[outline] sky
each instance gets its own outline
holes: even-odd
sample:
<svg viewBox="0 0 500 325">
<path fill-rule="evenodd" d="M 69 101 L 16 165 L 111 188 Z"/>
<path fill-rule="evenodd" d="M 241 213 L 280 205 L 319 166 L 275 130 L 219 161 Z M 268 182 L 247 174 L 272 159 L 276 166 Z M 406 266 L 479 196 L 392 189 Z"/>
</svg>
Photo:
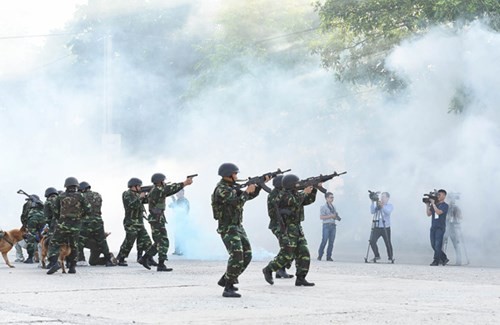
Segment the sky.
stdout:
<svg viewBox="0 0 500 325">
<path fill-rule="evenodd" d="M 175 121 L 163 120 L 164 128 L 150 128 L 147 123 L 136 125 L 157 137 L 168 137 L 168 145 L 161 148 L 145 148 L 133 154 L 121 147 L 124 134 L 106 134 L 103 130 L 105 111 L 102 102 L 102 74 L 95 75 L 95 84 L 62 87 L 44 75 L 46 64 L 63 69 L 72 61 L 66 46 L 51 44 L 51 53 L 42 52 L 47 38 L 10 38 L 6 37 L 56 33 L 70 20 L 76 7 L 85 1 L 22 1 L 0 11 L 0 49 L 5 55 L 0 63 L 0 84 L 14 91 L 0 99 L 0 138 L 7 157 L 0 165 L 4 185 L 0 191 L 4 206 L 3 228 L 16 227 L 24 198 L 14 192 L 21 188 L 30 193 L 42 194 L 47 186 L 61 188 L 66 177 L 75 176 L 103 195 L 103 216 L 112 250 L 117 251 L 123 239 L 121 194 L 129 177 L 140 177 L 146 184 L 154 172 L 165 172 L 168 181 L 181 182 L 187 174 L 201 174 L 185 192 L 191 206 L 189 227 L 184 227 L 185 236 L 192 238 L 188 258 L 226 258 L 224 248 L 215 230 L 216 224 L 211 215 L 209 198 L 218 179 L 216 172 L 221 163 L 230 161 L 239 165 L 242 177 L 255 176 L 277 168 L 288 169 L 302 178 L 347 170 L 347 174 L 324 185 L 335 194 L 335 204 L 342 218 L 338 226 L 335 254 L 351 260 L 361 260 L 365 255 L 371 224 L 368 190 L 389 191 L 394 207 L 392 233 L 396 259 L 416 256 L 418 262 L 429 262 L 432 255 L 428 238 L 430 223 L 421 200 L 423 194 L 441 188 L 460 193 L 464 216 L 463 231 L 468 248 L 476 263 L 492 263 L 489 256 L 498 243 L 495 218 L 500 203 L 484 198 L 484 193 L 496 193 L 495 184 L 500 181 L 497 102 L 500 71 L 496 63 L 500 55 L 500 37 L 479 22 L 459 31 L 437 26 L 425 35 L 407 40 L 395 48 L 386 60 L 386 67 L 408 82 L 408 88 L 395 97 L 371 88 L 350 89 L 337 82 L 332 74 L 320 67 L 319 58 L 313 58 L 288 70 L 249 58 L 245 63 L 249 73 L 237 74 L 229 61 L 218 77 L 231 80 L 225 87 L 208 87 L 185 108 Z M 257 258 L 270 258 L 276 249 L 276 240 L 267 228 L 268 219 L 264 193 L 245 206 L 244 222 Z M 217 6 L 208 6 L 190 6 L 188 19 L 182 23 L 178 35 L 206 35 L 216 23 Z M 304 227 L 313 258 L 322 237 L 318 212 L 325 199 L 319 194 L 315 203 L 306 208 Z M 114 71 L 127 72 L 131 79 L 118 81 L 127 91 L 135 86 L 137 80 L 154 81 L 154 77 L 140 70 L 131 57 L 113 60 Z M 457 88 L 467 90 L 473 102 L 464 114 L 448 114 L 448 105 Z M 153 122 L 165 108 L 162 103 L 158 106 L 146 106 L 146 117 Z M 176 63 L 182 63 L 187 53 L 178 48 L 170 58 Z M 162 95 L 176 97 L 175 87 L 162 90 Z M 176 221 L 167 214 L 169 231 L 175 231 Z M 126 95 L 116 86 L 113 98 Z M 174 86 L 185 81 L 171 78 Z M 132 9 L 117 7 L 112 12 Z M 68 73 L 67 80 L 79 78 Z"/>
</svg>

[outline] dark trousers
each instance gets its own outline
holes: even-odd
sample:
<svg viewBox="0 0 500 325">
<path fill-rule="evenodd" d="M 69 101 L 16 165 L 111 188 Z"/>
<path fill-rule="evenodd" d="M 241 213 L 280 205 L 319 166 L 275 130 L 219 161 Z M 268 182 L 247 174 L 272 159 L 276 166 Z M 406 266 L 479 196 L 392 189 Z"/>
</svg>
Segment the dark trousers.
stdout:
<svg viewBox="0 0 500 325">
<path fill-rule="evenodd" d="M 333 223 L 325 223 L 323 224 L 322 233 L 322 240 L 318 251 L 318 255 L 320 258 L 323 256 L 325 245 L 326 247 L 326 245 L 328 241 L 327 252 L 327 258 L 331 258 L 332 256 L 333 247 L 336 234 L 336 225 Z"/>
<path fill-rule="evenodd" d="M 391 242 L 391 231 L 390 227 L 386 228 L 373 228 L 370 240 L 370 245 L 374 253 L 375 257 L 380 258 L 377 242 L 380 237 L 382 237 L 384 241 L 387 250 L 388 258 L 392 260 L 393 258 L 393 250 Z"/>
<path fill-rule="evenodd" d="M 445 228 L 431 228 L 430 231 L 430 239 L 431 245 L 434 251 L 434 261 L 436 261 L 441 262 L 446 260 L 447 258 L 446 254 L 442 251 L 443 239 L 445 231 Z"/>
</svg>

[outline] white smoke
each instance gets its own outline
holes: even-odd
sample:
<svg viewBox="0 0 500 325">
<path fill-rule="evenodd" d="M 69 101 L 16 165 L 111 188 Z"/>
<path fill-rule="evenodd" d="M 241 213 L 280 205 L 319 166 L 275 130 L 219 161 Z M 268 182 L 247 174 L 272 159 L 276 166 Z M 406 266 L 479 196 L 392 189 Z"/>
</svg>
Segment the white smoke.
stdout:
<svg viewBox="0 0 500 325">
<path fill-rule="evenodd" d="M 154 172 L 165 172 L 169 181 L 180 182 L 189 174 L 199 173 L 192 186 L 185 189 L 191 205 L 189 231 L 175 235 L 190 239 L 186 258 L 225 258 L 225 249 L 217 233 L 210 206 L 210 196 L 218 180 L 217 169 L 222 162 L 234 162 L 240 167 L 240 177 L 256 176 L 265 172 L 290 168 L 299 178 L 347 170 L 347 174 L 324 185 L 335 194 L 335 204 L 342 218 L 337 230 L 334 258 L 362 261 L 366 251 L 371 223 L 367 190 L 389 191 L 395 208 L 391 222 L 395 258 L 405 261 L 430 262 L 432 254 L 428 236 L 429 222 L 421 196 L 435 188 L 461 193 L 460 205 L 464 213 L 463 231 L 473 264 L 485 264 L 497 242 L 495 217 L 500 205 L 487 196 L 499 180 L 498 112 L 495 108 L 499 100 L 500 68 L 496 63 L 500 57 L 500 35 L 477 23 L 461 31 L 438 28 L 419 38 L 406 41 L 395 49 L 387 60 L 387 67 L 408 83 L 408 88 L 396 97 L 391 97 L 372 88 L 353 90 L 337 82 L 332 75 L 319 67 L 319 58 L 305 58 L 301 64 L 285 68 L 249 57 L 243 61 L 249 73 L 240 76 L 230 69 L 231 61 L 220 73 L 231 83 L 206 88 L 175 113 L 175 125 L 169 120 L 163 121 L 171 132 L 164 148 L 148 142 L 143 150 L 128 150 L 119 140 L 103 146 L 104 124 L 102 74 L 95 75 L 95 83 L 79 88 L 71 81 L 65 88 L 42 71 L 14 78 L 0 74 L 5 87 L 0 100 L 0 136 L 4 153 L 0 173 L 4 185 L 0 191 L 3 202 L 2 228 L 17 227 L 24 198 L 14 193 L 19 188 L 41 195 L 49 185 L 61 189 L 65 178 L 71 175 L 89 183 L 104 196 L 103 214 L 111 250 L 117 252 L 124 237 L 121 195 L 129 178 L 138 177 L 147 183 Z M 245 205 L 244 223 L 257 258 L 269 259 L 277 250 L 277 241 L 267 228 L 266 193 Z M 316 202 L 307 208 L 304 226 L 311 254 L 314 258 L 321 239 L 319 208 L 325 201 L 319 193 Z M 194 8 L 179 35 L 206 35 L 216 23 L 213 11 L 203 17 Z M 142 80 L 155 81 L 125 57 L 113 60 L 113 70 L 133 77 L 130 81 Z M 463 114 L 448 113 L 448 105 L 460 87 L 466 89 L 471 103 Z M 165 129 L 150 129 L 143 118 L 137 125 L 147 136 L 165 138 Z M 142 114 L 154 120 L 163 108 L 145 105 Z M 133 115 L 123 115 L 117 107 L 112 115 L 133 120 Z M 173 225 L 168 224 L 172 253 L 174 244 Z M 71 60 L 61 62 L 57 69 L 62 70 L 71 64 Z M 121 87 L 115 85 L 113 96 L 119 99 Z M 68 80 L 78 80 L 78 76 L 61 74 Z M 10 48 L 15 53 L 21 53 L 23 48 Z M 176 60 L 182 61 L 184 53 L 179 52 Z M 127 78 L 116 82 L 124 86 Z M 385 251 L 383 243 L 379 242 L 381 252 Z"/>
</svg>

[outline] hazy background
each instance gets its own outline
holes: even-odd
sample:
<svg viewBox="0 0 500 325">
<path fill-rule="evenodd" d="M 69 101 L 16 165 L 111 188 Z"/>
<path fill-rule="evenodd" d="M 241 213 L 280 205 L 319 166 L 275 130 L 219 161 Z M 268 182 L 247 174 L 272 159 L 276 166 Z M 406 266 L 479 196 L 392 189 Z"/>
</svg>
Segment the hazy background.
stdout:
<svg viewBox="0 0 500 325">
<path fill-rule="evenodd" d="M 291 168 L 300 178 L 346 170 L 347 174 L 324 185 L 335 194 L 335 204 L 343 219 L 338 226 L 333 259 L 362 261 L 367 247 L 371 223 L 367 190 L 389 191 L 395 208 L 391 222 L 396 260 L 429 264 L 432 256 L 428 235 L 430 225 L 421 196 L 436 188 L 462 193 L 459 203 L 464 213 L 463 232 L 472 265 L 497 265 L 499 261 L 491 258 L 500 245 L 496 219 L 500 203 L 494 199 L 496 185 L 500 181 L 498 111 L 500 79 L 500 36 L 478 23 L 457 31 L 438 27 L 421 37 L 404 42 L 392 52 L 385 65 L 408 83 L 407 89 L 393 96 L 369 86 L 353 87 L 339 83 L 304 46 L 302 34 L 292 35 L 284 23 L 268 24 L 261 38 L 245 42 L 265 43 L 266 53 L 238 51 L 239 36 L 251 28 L 262 28 L 256 17 L 271 17 L 277 22 L 287 22 L 283 17 L 302 16 L 304 26 L 315 24 L 316 17 L 308 1 L 292 1 L 297 12 L 283 12 L 271 1 L 259 1 L 267 7 L 262 13 L 244 12 L 244 6 L 235 1 L 151 1 L 109 2 L 91 1 L 26 1 L 2 6 L 0 13 L 0 138 L 3 155 L 0 165 L 0 198 L 3 209 L 0 226 L 5 229 L 18 227 L 24 197 L 15 193 L 19 189 L 42 196 L 49 185 L 63 190 L 64 179 L 70 175 L 87 182 L 104 197 L 103 216 L 111 250 L 117 252 L 123 239 L 121 195 L 129 178 L 140 177 L 146 185 L 154 172 L 166 173 L 168 181 L 178 182 L 194 172 L 200 175 L 186 191 L 191 207 L 192 228 L 184 235 L 193 239 L 185 253 L 188 258 L 223 259 L 227 257 L 211 213 L 210 196 L 218 179 L 217 168 L 224 161 L 238 164 L 242 178 L 274 170 Z M 265 192 L 245 206 L 244 222 L 257 259 L 269 259 L 277 250 L 277 241 L 268 229 Z M 313 259 L 322 236 L 318 210 L 325 198 L 319 194 L 315 203 L 306 209 L 305 231 Z M 458 85 L 465 88 L 473 102 L 463 114 L 448 113 L 448 104 Z M 242 29 L 229 30 L 229 20 L 242 20 Z M 385 258 L 385 248 L 381 239 L 378 246 Z"/>
</svg>

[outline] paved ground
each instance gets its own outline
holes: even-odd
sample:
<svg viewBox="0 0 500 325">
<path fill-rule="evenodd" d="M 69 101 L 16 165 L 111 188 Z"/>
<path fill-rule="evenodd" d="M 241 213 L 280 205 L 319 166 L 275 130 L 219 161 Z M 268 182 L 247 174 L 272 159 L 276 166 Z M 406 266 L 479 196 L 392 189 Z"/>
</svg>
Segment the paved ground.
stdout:
<svg viewBox="0 0 500 325">
<path fill-rule="evenodd" d="M 210 324 L 214 323 L 271 324 L 414 324 L 437 323 L 470 324 L 500 324 L 500 269 L 496 268 L 415 265 L 403 264 L 368 264 L 364 263 L 313 261 L 308 280 L 315 282 L 316 287 L 294 287 L 294 280 L 276 279 L 273 287 L 264 281 L 261 270 L 266 264 L 262 261 L 253 261 L 240 279 L 240 291 L 243 297 L 239 299 L 222 298 L 222 289 L 215 284 L 225 268 L 225 261 L 207 261 L 185 260 L 175 257 L 168 263 L 175 271 L 166 273 L 147 270 L 133 262 L 127 267 L 79 267 L 75 275 L 57 273 L 51 276 L 35 266 L 16 263 L 16 269 L 9 269 L 1 262 L 0 267 L 0 282 L 3 290 L 0 296 L 0 324 L 160 324 Z"/>
</svg>

